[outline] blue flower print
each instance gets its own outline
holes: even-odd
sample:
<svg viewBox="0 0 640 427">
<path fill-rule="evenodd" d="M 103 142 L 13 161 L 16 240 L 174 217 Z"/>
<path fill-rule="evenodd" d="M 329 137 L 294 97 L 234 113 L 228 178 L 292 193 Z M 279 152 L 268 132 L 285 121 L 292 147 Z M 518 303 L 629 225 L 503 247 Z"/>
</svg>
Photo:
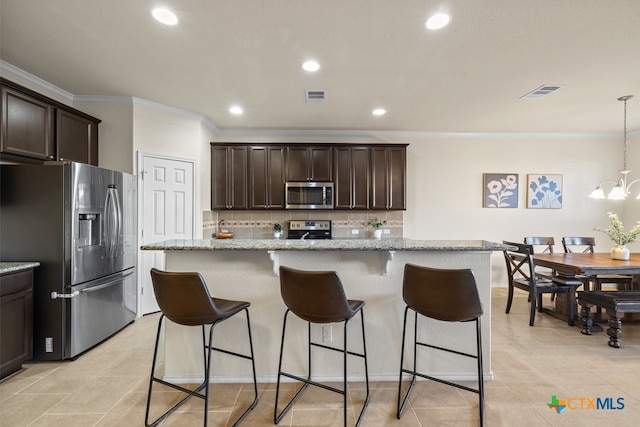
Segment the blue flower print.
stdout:
<svg viewBox="0 0 640 427">
<path fill-rule="evenodd" d="M 530 194 L 529 203 L 529 207 L 534 208 L 560 208 L 562 205 L 562 193 L 558 183 L 556 181 L 550 180 L 545 175 L 541 175 L 536 179 L 531 181 L 529 185 Z"/>
</svg>

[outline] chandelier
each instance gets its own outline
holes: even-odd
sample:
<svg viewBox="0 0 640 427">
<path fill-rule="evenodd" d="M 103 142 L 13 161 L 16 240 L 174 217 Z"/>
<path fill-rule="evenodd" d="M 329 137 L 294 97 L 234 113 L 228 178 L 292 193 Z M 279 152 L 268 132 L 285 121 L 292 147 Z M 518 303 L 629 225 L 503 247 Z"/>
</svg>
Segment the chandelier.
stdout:
<svg viewBox="0 0 640 427">
<path fill-rule="evenodd" d="M 617 99 L 624 102 L 624 140 L 623 163 L 623 168 L 620 172 L 622 176 L 616 181 L 606 180 L 602 182 L 593 190 L 589 196 L 590 198 L 601 199 L 621 200 L 626 199 L 630 192 L 630 187 L 639 182 L 640 182 L 640 178 L 628 183 L 628 175 L 631 171 L 627 169 L 627 101 L 633 97 L 633 95 L 626 95 Z M 614 185 L 610 192 L 605 196 L 602 186 L 604 184 L 614 184 Z M 640 193 L 636 199 L 640 200 Z"/>
</svg>

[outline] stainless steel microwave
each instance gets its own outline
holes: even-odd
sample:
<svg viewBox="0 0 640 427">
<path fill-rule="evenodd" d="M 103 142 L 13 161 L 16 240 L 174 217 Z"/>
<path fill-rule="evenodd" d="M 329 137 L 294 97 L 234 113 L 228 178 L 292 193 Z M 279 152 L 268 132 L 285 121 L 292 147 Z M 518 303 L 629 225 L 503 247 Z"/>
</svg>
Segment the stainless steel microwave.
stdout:
<svg viewBox="0 0 640 427">
<path fill-rule="evenodd" d="M 287 182 L 285 185 L 285 209 L 334 209 L 334 185 L 330 182 Z"/>
</svg>

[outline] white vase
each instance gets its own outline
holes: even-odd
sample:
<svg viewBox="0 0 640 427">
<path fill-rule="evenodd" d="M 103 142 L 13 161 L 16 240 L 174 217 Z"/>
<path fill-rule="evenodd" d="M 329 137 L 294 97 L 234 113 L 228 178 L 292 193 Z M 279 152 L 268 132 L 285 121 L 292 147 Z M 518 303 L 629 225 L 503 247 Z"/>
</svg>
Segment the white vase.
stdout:
<svg viewBox="0 0 640 427">
<path fill-rule="evenodd" d="M 624 245 L 617 245 L 613 246 L 610 253 L 611 253 L 611 257 L 612 259 L 621 260 L 629 260 L 630 254 L 630 252 L 628 248 Z"/>
<path fill-rule="evenodd" d="M 380 240 L 382 236 L 383 232 L 383 230 L 379 229 L 375 229 L 374 232 L 374 238 Z"/>
<path fill-rule="evenodd" d="M 274 234 L 273 235 L 275 239 L 280 239 L 282 236 L 283 232 L 281 231 L 277 232 L 279 231 L 274 231 Z"/>
</svg>

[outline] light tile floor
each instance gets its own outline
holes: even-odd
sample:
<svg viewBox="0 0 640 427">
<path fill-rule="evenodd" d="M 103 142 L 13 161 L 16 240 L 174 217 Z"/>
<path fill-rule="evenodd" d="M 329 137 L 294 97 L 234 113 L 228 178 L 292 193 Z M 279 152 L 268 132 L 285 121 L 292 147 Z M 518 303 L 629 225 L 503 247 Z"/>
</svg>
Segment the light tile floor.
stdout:
<svg viewBox="0 0 640 427">
<path fill-rule="evenodd" d="M 510 315 L 504 313 L 506 289 L 493 289 L 492 340 L 492 367 L 495 379 L 486 383 L 486 426 L 599 426 L 603 425 L 640 426 L 640 322 L 623 323 L 622 349 L 607 347 L 604 331 L 588 337 L 579 333 L 579 329 L 547 315 L 537 314 L 535 327 L 528 327 L 528 306 L 525 294 L 518 291 Z M 26 363 L 22 371 L 0 383 L 0 427 L 32 426 L 142 426 L 144 419 L 149 370 L 158 314 L 140 318 L 111 339 L 71 362 Z M 394 382 L 372 383 L 371 402 L 364 415 L 361 426 L 474 426 L 478 424 L 477 395 L 432 382 L 420 381 L 401 420 L 395 418 L 397 388 Z M 282 426 L 342 426 L 341 396 L 311 386 L 281 422 Z M 215 397 L 210 407 L 209 426 L 229 426 L 252 398 L 251 386 L 234 384 L 216 385 L 212 389 Z M 259 406 L 240 424 L 244 426 L 272 426 L 275 384 L 259 384 Z M 201 401 L 193 399 L 163 422 L 163 426 L 202 426 Z M 583 398 L 585 409 L 565 409 L 559 414 L 547 406 L 554 394 L 558 399 Z M 363 383 L 350 384 L 350 419 L 352 423 L 364 396 Z M 623 400 L 624 409 L 591 409 L 588 404 L 595 399 L 612 398 L 615 407 L 619 398 Z M 158 403 L 168 405 L 178 397 L 177 391 L 163 391 L 158 396 Z M 289 385 L 288 394 L 293 392 L 293 385 Z"/>
</svg>

